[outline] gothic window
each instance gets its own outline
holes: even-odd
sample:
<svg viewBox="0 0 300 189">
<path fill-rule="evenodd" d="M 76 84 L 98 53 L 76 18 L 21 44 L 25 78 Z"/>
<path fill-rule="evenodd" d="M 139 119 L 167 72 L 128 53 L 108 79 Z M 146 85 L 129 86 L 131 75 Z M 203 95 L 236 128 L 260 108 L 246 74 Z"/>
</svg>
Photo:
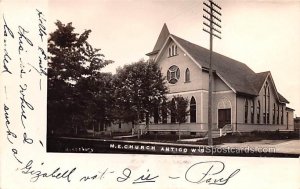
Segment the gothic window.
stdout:
<svg viewBox="0 0 300 189">
<path fill-rule="evenodd" d="M 270 90 L 268 85 L 267 90 L 267 124 L 271 123 L 270 122 Z"/>
<path fill-rule="evenodd" d="M 273 115 L 272 124 L 275 124 L 276 116 L 276 106 L 274 102 L 273 107 Z"/>
<path fill-rule="evenodd" d="M 258 125 L 260 123 L 260 119 L 261 109 L 260 102 L 258 99 L 257 106 L 257 121 Z"/>
<path fill-rule="evenodd" d="M 269 116 L 270 108 L 270 92 L 268 83 L 267 81 L 264 87 L 264 110 L 263 119 L 265 124 L 269 124 L 270 122 Z"/>
<path fill-rule="evenodd" d="M 245 105 L 245 123 L 249 122 L 248 121 L 248 101 L 246 98 Z"/>
<path fill-rule="evenodd" d="M 167 79 L 170 84 L 174 84 L 179 80 L 180 76 L 180 69 L 176 66 L 174 65 L 170 67 L 167 72 Z"/>
<path fill-rule="evenodd" d="M 251 115 L 251 123 L 254 123 L 254 100 L 252 100 L 251 103 L 251 107 L 250 111 Z"/>
<path fill-rule="evenodd" d="M 176 56 L 178 54 L 177 47 L 176 45 L 171 45 L 173 46 L 170 46 L 168 50 L 169 56 L 169 57 Z"/>
<path fill-rule="evenodd" d="M 196 123 L 196 102 L 194 97 L 192 97 L 190 103 L 190 122 L 192 123 Z"/>
<path fill-rule="evenodd" d="M 280 109 L 278 104 L 277 107 L 277 124 L 279 124 L 280 114 L 279 113 Z"/>
<path fill-rule="evenodd" d="M 185 74 L 185 82 L 190 82 L 190 73 L 189 68 L 187 68 Z"/>
<path fill-rule="evenodd" d="M 281 124 L 283 124 L 283 105 L 281 108 Z"/>
<path fill-rule="evenodd" d="M 176 123 L 176 114 L 173 109 L 172 111 L 173 108 L 172 107 L 170 114 L 171 112 L 171 123 Z M 175 107 L 175 99 L 173 98 L 171 102 L 171 106 L 174 107 Z"/>
<path fill-rule="evenodd" d="M 176 55 L 175 54 L 175 47 L 176 46 L 172 45 L 172 56 Z"/>
</svg>

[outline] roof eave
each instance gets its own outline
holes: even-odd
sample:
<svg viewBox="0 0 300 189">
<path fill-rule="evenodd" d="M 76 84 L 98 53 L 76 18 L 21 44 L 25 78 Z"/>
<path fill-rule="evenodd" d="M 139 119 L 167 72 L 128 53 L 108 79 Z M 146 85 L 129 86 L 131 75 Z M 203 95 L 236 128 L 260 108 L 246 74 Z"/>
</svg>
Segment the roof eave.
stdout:
<svg viewBox="0 0 300 189">
<path fill-rule="evenodd" d="M 159 51 L 160 50 L 157 50 L 150 52 L 145 55 L 149 56 L 154 55 L 158 53 Z"/>
</svg>

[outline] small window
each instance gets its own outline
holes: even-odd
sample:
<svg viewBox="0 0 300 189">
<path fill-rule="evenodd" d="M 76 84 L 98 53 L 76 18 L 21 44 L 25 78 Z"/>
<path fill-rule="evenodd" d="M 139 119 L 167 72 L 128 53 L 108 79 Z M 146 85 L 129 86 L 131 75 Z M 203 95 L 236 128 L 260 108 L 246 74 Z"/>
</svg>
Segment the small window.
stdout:
<svg viewBox="0 0 300 189">
<path fill-rule="evenodd" d="M 185 74 L 185 82 L 190 82 L 190 73 L 189 68 L 187 68 Z"/>
<path fill-rule="evenodd" d="M 175 47 L 176 46 L 172 45 L 172 56 L 174 56 L 175 52 Z"/>
<path fill-rule="evenodd" d="M 169 50 L 168 53 L 169 53 L 169 57 L 175 56 L 178 55 L 177 46 L 175 45 L 171 45 L 173 46 L 170 46 L 168 50 Z"/>
</svg>

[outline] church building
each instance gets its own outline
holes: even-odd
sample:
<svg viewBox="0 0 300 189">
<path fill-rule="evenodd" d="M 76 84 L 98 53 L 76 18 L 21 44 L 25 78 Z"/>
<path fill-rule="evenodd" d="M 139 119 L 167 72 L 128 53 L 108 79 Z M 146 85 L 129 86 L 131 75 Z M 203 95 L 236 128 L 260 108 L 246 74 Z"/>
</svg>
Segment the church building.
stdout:
<svg viewBox="0 0 300 189">
<path fill-rule="evenodd" d="M 220 54 L 213 52 L 213 104 L 212 108 L 213 126 L 212 130 L 217 130 L 228 124 L 233 131 L 246 132 L 257 130 L 262 131 L 289 130 L 293 130 L 293 109 L 287 108 L 285 104 L 290 103 L 277 90 L 270 71 L 255 73 L 245 64 Z M 149 59 L 157 62 L 160 66 L 161 70 L 167 81 L 166 82 L 169 92 L 167 96 L 170 100 L 175 96 L 179 95 L 188 99 L 189 103 L 188 108 L 190 112 L 185 123 L 181 124 L 180 129 L 192 133 L 203 132 L 207 131 L 208 119 L 209 60 L 209 50 L 185 40 L 170 33 L 165 23 L 151 53 L 148 53 Z M 159 123 L 154 123 L 149 126 L 151 130 L 176 130 L 177 126 L 176 121 L 169 114 L 166 118 L 162 118 Z"/>
</svg>

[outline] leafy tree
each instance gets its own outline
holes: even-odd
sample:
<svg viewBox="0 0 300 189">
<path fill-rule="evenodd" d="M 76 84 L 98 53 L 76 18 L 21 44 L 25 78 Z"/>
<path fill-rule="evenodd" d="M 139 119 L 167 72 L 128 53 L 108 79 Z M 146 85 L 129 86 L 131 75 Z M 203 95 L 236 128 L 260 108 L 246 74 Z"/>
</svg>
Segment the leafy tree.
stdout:
<svg viewBox="0 0 300 189">
<path fill-rule="evenodd" d="M 179 129 L 180 131 L 180 124 L 185 123 L 186 121 L 186 117 L 189 113 L 188 109 L 187 111 L 188 103 L 188 99 L 184 98 L 181 96 L 174 96 L 172 100 L 168 101 L 167 105 L 170 113 L 171 114 L 171 118 L 175 120 L 173 121 L 176 122 L 179 124 Z M 179 130 L 179 138 L 180 140 L 181 135 Z"/>
<path fill-rule="evenodd" d="M 68 126 L 78 129 L 78 127 L 85 125 L 83 120 L 89 120 L 90 115 L 94 119 L 93 105 L 95 98 L 103 97 L 97 93 L 104 91 L 95 86 L 106 81 L 106 76 L 100 73 L 101 68 L 102 68 L 113 61 L 104 60 L 104 55 L 100 53 L 100 49 L 93 48 L 87 41 L 91 30 L 86 30 L 81 34 L 75 33 L 72 23 L 64 24 L 59 21 L 56 22 L 57 29 L 51 33 L 48 42 L 48 50 L 49 54 L 48 69 L 48 126 L 52 129 Z"/>
<path fill-rule="evenodd" d="M 145 117 L 146 124 L 149 125 L 149 117 L 154 115 L 155 111 L 165 98 L 165 94 L 167 93 L 167 89 L 165 85 L 163 76 L 157 63 L 148 61 L 141 60 L 137 62 L 123 67 L 118 69 L 114 79 L 115 91 L 115 96 L 116 100 L 115 104 L 116 118 L 125 122 L 130 122 L 134 123 L 144 121 Z"/>
</svg>

